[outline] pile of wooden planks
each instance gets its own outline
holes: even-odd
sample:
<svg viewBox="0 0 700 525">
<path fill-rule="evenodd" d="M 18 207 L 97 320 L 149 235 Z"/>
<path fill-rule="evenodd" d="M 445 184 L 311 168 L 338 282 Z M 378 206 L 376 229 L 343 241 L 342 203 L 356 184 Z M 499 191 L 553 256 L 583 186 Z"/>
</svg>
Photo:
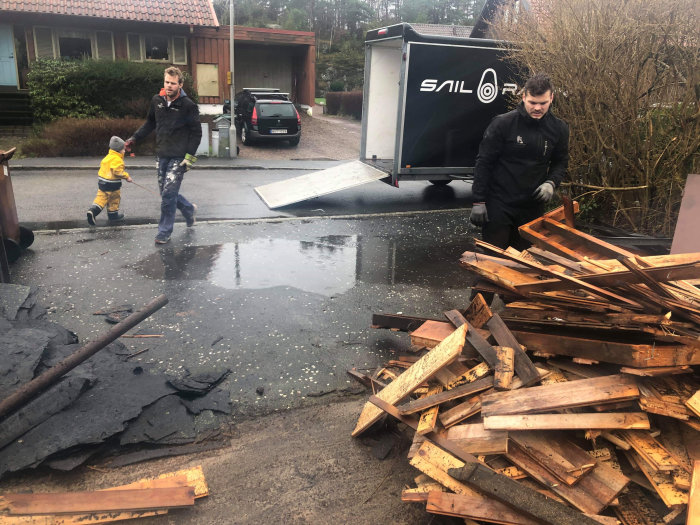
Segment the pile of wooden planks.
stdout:
<svg viewBox="0 0 700 525">
<path fill-rule="evenodd" d="M 420 472 L 415 487 L 404 490 L 403 500 L 424 503 L 428 512 L 463 517 L 466 523 L 547 524 L 618 523 L 627 525 L 667 523 L 700 524 L 700 374 L 700 295 L 692 282 L 700 277 L 700 254 L 648 257 L 627 253 L 572 228 L 572 214 L 560 208 L 523 228 L 536 245 L 523 253 L 480 244 L 495 255 L 465 252 L 460 263 L 487 280 L 479 289 L 499 293 L 507 304 L 501 313 L 494 313 L 479 294 L 466 309 L 444 312 L 447 321 L 385 314 L 373 315 L 373 326 L 409 331 L 416 353 L 390 362 L 372 377 L 352 372 L 374 391 L 361 413 L 353 435 L 360 436 L 388 413 L 415 431 L 408 459 Z"/>
<path fill-rule="evenodd" d="M 143 479 L 130 484 L 89 492 L 40 493 L 5 494 L 0 496 L 0 523 L 7 525 L 72 525 L 105 523 L 167 514 L 169 509 L 181 508 L 194 505 L 195 499 L 208 496 L 208 488 L 201 466 L 168 473 L 155 478 Z"/>
</svg>

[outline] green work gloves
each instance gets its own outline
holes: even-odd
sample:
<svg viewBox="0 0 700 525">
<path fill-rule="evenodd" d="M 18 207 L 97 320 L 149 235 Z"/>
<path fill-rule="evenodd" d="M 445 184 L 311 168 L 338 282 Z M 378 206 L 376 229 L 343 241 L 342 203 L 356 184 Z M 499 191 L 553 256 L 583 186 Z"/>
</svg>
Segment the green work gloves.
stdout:
<svg viewBox="0 0 700 525">
<path fill-rule="evenodd" d="M 543 183 L 534 191 L 533 196 L 536 200 L 543 202 L 549 202 L 553 195 L 555 187 L 552 181 L 547 180 Z"/>
<path fill-rule="evenodd" d="M 477 203 L 473 203 L 472 209 L 470 217 L 470 222 L 476 225 L 482 225 L 489 221 L 486 206 L 484 202 L 479 202 Z"/>
<path fill-rule="evenodd" d="M 190 154 L 186 154 L 184 159 L 180 164 L 180 166 L 185 168 L 185 172 L 192 168 L 197 159 L 196 157 Z"/>
</svg>

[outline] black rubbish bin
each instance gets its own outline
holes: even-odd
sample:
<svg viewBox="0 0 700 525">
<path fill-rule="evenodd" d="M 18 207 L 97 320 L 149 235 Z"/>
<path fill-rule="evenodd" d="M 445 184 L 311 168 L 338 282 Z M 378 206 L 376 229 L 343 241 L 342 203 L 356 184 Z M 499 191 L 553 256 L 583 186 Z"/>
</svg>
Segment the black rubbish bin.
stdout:
<svg viewBox="0 0 700 525">
<path fill-rule="evenodd" d="M 13 263 L 21 255 L 21 248 L 27 248 L 34 242 L 34 235 L 32 231 L 19 225 L 16 207 L 9 168 L 9 161 L 15 153 L 16 147 L 6 151 L 0 151 L 0 231 L 2 236 L 3 246 L 7 262 Z"/>
</svg>

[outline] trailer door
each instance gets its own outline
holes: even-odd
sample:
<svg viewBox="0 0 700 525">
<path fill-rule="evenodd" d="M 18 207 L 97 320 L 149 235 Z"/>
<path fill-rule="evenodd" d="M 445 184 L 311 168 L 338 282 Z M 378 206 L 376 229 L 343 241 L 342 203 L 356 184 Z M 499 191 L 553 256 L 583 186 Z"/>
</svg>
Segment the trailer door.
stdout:
<svg viewBox="0 0 700 525">
<path fill-rule="evenodd" d="M 515 94 L 518 88 L 514 81 L 515 77 L 503 57 L 504 51 L 489 42 L 490 46 L 445 44 L 441 43 L 409 42 L 408 46 L 402 129 L 400 149 L 400 172 L 405 174 L 440 173 L 468 174 L 473 172 L 478 148 L 485 129 L 493 117 L 508 110 L 508 96 Z"/>
</svg>

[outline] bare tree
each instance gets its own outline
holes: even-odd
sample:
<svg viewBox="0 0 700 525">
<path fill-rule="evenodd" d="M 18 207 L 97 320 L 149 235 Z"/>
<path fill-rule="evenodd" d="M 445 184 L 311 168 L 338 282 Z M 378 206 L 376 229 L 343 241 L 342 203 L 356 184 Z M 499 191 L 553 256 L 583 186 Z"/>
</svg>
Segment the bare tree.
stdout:
<svg viewBox="0 0 700 525">
<path fill-rule="evenodd" d="M 557 87 L 554 111 L 571 125 L 570 168 L 572 193 L 590 210 L 616 224 L 639 231 L 669 235 L 673 230 L 687 174 L 700 169 L 700 4 L 695 0 L 536 0 L 534 9 L 526 11 L 516 9 L 519 3 L 508 5 L 493 24 L 496 36 L 516 44 L 509 52 L 512 61 L 527 74 L 540 71 L 548 73 Z"/>
</svg>

